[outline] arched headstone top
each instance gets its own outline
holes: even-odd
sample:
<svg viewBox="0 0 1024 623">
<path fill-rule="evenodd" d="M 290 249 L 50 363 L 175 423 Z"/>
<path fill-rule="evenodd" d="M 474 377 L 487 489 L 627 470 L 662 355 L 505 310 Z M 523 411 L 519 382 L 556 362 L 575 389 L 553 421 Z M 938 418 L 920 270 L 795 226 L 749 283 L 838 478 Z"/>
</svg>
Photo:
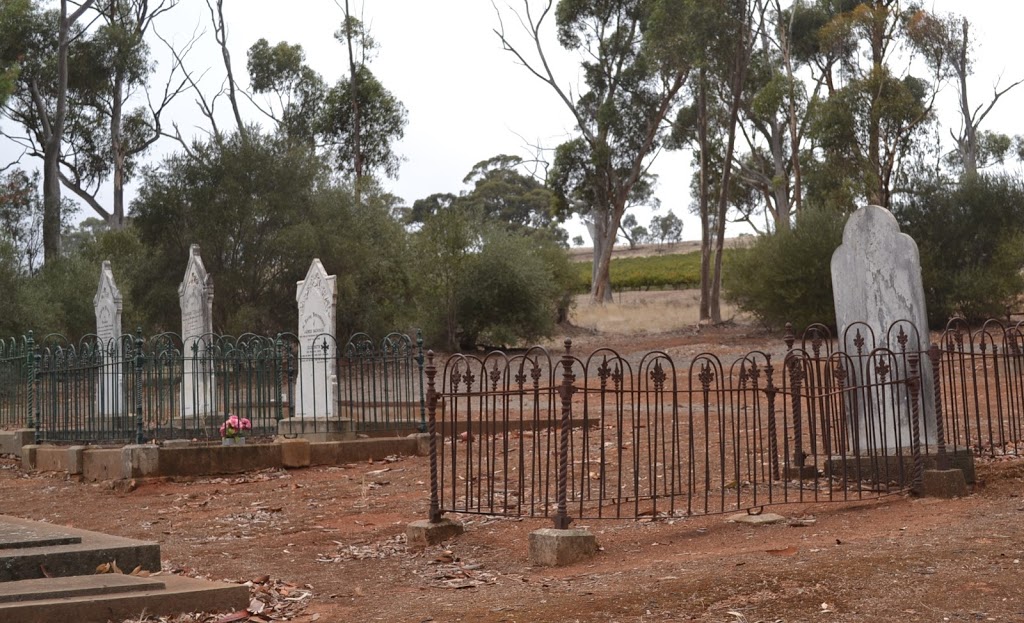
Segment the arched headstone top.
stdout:
<svg viewBox="0 0 1024 623">
<path fill-rule="evenodd" d="M 912 237 L 900 231 L 897 221 L 888 209 L 873 205 L 860 208 L 849 217 L 844 230 L 842 243 L 834 252 L 831 259 L 831 271 L 837 326 L 841 336 L 846 326 L 856 322 L 865 322 L 874 329 L 877 335 L 884 335 L 894 322 L 909 319 L 917 328 L 920 335 L 927 335 L 927 318 L 918 247 Z"/>
</svg>

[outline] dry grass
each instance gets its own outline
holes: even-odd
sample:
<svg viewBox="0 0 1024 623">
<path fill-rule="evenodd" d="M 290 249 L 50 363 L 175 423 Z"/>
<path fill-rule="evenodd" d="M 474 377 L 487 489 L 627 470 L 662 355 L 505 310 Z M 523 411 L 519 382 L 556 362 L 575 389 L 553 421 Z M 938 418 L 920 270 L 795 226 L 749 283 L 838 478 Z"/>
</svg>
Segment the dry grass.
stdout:
<svg viewBox="0 0 1024 623">
<path fill-rule="evenodd" d="M 615 292 L 614 302 L 601 305 L 591 303 L 589 295 L 577 295 L 575 306 L 570 316 L 572 324 L 607 335 L 638 335 L 662 333 L 695 327 L 699 321 L 699 289 L 681 290 Z M 733 306 L 723 303 L 722 309 L 723 319 L 743 323 L 750 322 L 750 318 L 740 312 Z"/>
</svg>

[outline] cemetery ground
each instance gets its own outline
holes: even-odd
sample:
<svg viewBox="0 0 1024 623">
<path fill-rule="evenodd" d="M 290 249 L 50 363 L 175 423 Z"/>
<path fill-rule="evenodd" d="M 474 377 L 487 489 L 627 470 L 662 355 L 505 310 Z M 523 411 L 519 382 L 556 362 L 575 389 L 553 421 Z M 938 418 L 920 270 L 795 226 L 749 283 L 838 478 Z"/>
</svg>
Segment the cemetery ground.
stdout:
<svg viewBox="0 0 1024 623">
<path fill-rule="evenodd" d="M 978 481 L 967 498 L 944 500 L 895 494 L 879 501 L 766 507 L 788 518 L 785 522 L 759 526 L 731 522 L 728 515 L 633 521 L 578 521 L 596 535 L 601 551 L 591 560 L 561 568 L 532 567 L 528 559 L 528 533 L 551 525 L 551 520 L 452 516 L 466 525 L 466 534 L 442 545 L 416 551 L 404 545 L 405 524 L 428 516 L 429 463 L 425 457 L 389 457 L 386 461 L 186 479 L 162 479 L 119 484 L 78 482 L 62 475 L 26 474 L 13 459 L 0 460 L 0 513 L 159 542 L 166 572 L 253 583 L 251 611 L 229 616 L 198 613 L 175 621 L 617 621 L 812 622 L 893 621 L 1024 621 L 1024 597 L 1019 590 L 1024 574 L 1024 459 L 977 460 Z M 612 331 L 574 330 L 572 337 L 579 350 L 611 345 L 625 354 L 659 348 L 684 358 L 707 349 L 723 356 L 779 344 L 782 335 L 766 333 L 743 319 L 726 327 L 697 329 L 694 321 L 671 329 L 655 323 L 677 301 L 670 292 L 650 297 L 629 297 L 601 310 L 577 309 L 577 325 L 603 326 L 621 311 L 623 327 Z"/>
</svg>

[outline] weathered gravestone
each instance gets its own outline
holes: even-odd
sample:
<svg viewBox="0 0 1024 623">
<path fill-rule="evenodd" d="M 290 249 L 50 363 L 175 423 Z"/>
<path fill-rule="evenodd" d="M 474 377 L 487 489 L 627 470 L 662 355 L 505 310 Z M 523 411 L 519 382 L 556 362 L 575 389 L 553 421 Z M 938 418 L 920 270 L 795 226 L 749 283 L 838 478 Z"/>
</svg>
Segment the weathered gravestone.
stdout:
<svg viewBox="0 0 1024 623">
<path fill-rule="evenodd" d="M 184 276 L 178 290 L 182 319 L 183 360 L 182 407 L 184 415 L 207 415 L 215 412 L 215 391 L 212 362 L 206 360 L 207 341 L 212 337 L 212 307 L 214 291 L 212 278 L 207 272 L 201 259 L 199 245 L 193 244 L 190 248 L 189 257 Z"/>
<path fill-rule="evenodd" d="M 851 215 L 844 229 L 843 241 L 831 258 L 831 273 L 840 348 L 850 356 L 847 384 L 852 387 L 863 387 L 865 383 L 879 383 L 877 371 L 886 366 L 888 380 L 907 379 L 911 352 L 918 354 L 921 377 L 920 412 L 920 443 L 929 445 L 935 441 L 935 417 L 933 376 L 927 355 L 929 334 L 918 248 L 912 237 L 900 232 L 897 221 L 889 211 L 877 206 L 865 206 Z M 910 451 L 912 439 L 912 419 L 906 384 L 878 385 L 871 390 L 854 391 L 846 395 L 851 431 L 859 434 L 859 448 L 863 453 L 899 449 Z M 872 346 L 891 350 L 895 355 L 871 358 L 866 357 Z M 865 332 L 874 334 L 875 344 L 864 347 Z"/>
<path fill-rule="evenodd" d="M 297 418 L 334 418 L 336 411 L 336 364 L 337 348 L 335 336 L 336 318 L 336 276 L 328 275 L 319 259 L 314 259 L 304 280 L 297 282 L 298 326 L 300 346 L 299 380 L 295 400 Z"/>
<path fill-rule="evenodd" d="M 97 345 L 103 364 L 97 385 L 96 405 L 98 414 L 107 415 L 120 413 L 124 404 L 123 396 L 122 351 L 120 340 L 122 333 L 122 297 L 115 283 L 109 261 L 102 261 L 98 290 L 94 298 L 94 307 L 96 322 Z"/>
</svg>

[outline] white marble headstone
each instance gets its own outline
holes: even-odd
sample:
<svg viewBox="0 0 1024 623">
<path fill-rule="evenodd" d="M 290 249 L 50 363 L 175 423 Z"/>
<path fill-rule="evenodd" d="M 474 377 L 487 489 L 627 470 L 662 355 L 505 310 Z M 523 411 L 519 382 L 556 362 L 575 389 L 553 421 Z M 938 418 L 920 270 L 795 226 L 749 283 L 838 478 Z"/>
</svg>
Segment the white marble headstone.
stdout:
<svg viewBox="0 0 1024 623">
<path fill-rule="evenodd" d="M 297 418 L 334 418 L 336 411 L 336 365 L 337 347 L 335 338 L 337 294 L 336 289 L 336 276 L 328 275 L 319 259 L 314 259 L 304 280 L 297 282 L 298 328 L 301 353 L 299 371 L 299 381 L 295 401 Z"/>
<path fill-rule="evenodd" d="M 935 427 L 934 390 L 930 363 L 925 353 L 929 347 L 929 331 L 918 248 L 915 241 L 908 235 L 900 232 L 898 224 L 891 212 L 878 206 L 865 206 L 851 215 L 844 229 L 843 241 L 831 258 L 831 271 L 838 335 L 847 342 L 839 345 L 848 355 L 857 353 L 853 330 L 848 336 L 846 329 L 856 322 L 865 323 L 873 332 L 877 341 L 875 346 L 888 348 L 896 353 L 901 353 L 901 345 L 894 343 L 896 336 L 888 333 L 892 324 L 902 321 L 911 323 L 917 331 L 907 331 L 906 351 L 921 353 L 920 368 L 922 375 L 920 441 L 925 444 L 934 443 Z M 867 418 L 851 409 L 849 413 L 861 423 L 861 449 L 895 448 L 898 436 L 902 447 L 909 448 L 911 440 L 911 416 L 902 399 L 898 400 L 901 410 L 896 419 L 897 425 L 865 429 Z M 892 404 L 891 396 L 883 392 L 873 394 L 878 403 Z M 898 378 L 906 378 L 907 372 L 902 364 L 891 372 Z M 865 405 L 863 401 L 856 404 L 857 409 L 883 409 L 883 404 Z M 861 383 L 854 369 L 851 373 L 851 381 Z"/>
<path fill-rule="evenodd" d="M 102 349 L 103 370 L 97 386 L 96 406 L 98 414 L 107 415 L 120 413 L 124 404 L 123 387 L 123 377 L 121 367 L 122 354 L 120 340 L 122 333 L 122 315 L 123 303 L 121 294 L 116 285 L 109 261 L 103 261 L 97 291 L 94 297 L 94 308 L 96 320 L 97 348 Z"/>
<path fill-rule="evenodd" d="M 212 334 L 212 307 L 214 292 L 212 277 L 207 273 L 201 258 L 199 245 L 193 244 L 190 248 L 189 257 L 184 277 L 178 289 L 182 320 L 182 333 L 184 365 L 182 391 L 182 406 L 184 415 L 202 415 L 214 413 L 216 400 L 212 366 L 204 360 L 207 342 Z"/>
</svg>

